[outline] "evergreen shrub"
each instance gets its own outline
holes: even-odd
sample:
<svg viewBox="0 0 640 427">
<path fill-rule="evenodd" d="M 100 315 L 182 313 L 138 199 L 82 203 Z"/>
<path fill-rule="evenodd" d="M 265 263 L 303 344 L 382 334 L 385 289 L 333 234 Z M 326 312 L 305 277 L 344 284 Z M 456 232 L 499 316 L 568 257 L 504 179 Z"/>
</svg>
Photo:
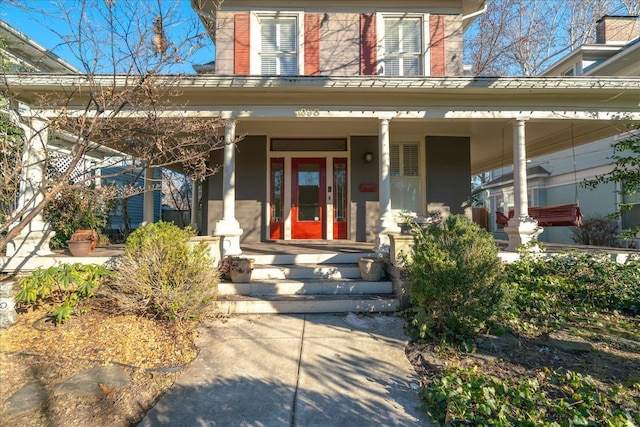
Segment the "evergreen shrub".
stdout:
<svg viewBox="0 0 640 427">
<path fill-rule="evenodd" d="M 430 336 L 446 339 L 463 340 L 480 332 L 492 314 L 499 308 L 504 296 L 504 270 L 502 262 L 498 257 L 498 250 L 491 235 L 463 215 L 455 215 L 449 217 L 439 225 L 433 225 L 425 229 L 414 227 L 413 260 L 407 264 L 409 295 L 413 305 L 414 316 L 408 325 L 420 337 Z"/>
</svg>

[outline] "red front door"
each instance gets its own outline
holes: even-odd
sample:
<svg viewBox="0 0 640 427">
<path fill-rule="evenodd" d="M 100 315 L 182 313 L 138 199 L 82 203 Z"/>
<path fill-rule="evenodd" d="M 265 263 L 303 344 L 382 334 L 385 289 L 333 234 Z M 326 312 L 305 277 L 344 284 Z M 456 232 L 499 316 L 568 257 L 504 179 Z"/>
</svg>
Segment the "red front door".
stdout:
<svg viewBox="0 0 640 427">
<path fill-rule="evenodd" d="M 322 158 L 292 158 L 292 192 L 291 197 L 292 239 L 322 239 L 326 238 L 325 230 L 326 226 L 326 160 Z"/>
</svg>

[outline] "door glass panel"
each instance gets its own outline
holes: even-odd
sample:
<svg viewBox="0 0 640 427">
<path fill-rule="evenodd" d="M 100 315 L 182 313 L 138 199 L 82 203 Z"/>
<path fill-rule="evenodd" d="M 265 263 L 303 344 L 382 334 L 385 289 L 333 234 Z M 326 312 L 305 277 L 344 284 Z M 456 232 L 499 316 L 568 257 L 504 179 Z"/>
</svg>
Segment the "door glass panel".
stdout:
<svg viewBox="0 0 640 427">
<path fill-rule="evenodd" d="M 273 160 L 271 176 L 272 183 L 271 208 L 271 221 L 276 222 L 282 222 L 283 216 L 283 204 L 284 174 L 284 162 L 281 159 Z"/>
<path fill-rule="evenodd" d="M 300 164 L 298 167 L 297 177 L 298 181 L 298 221 L 318 221 L 320 216 L 319 206 L 320 184 L 320 165 L 316 164 Z"/>
<path fill-rule="evenodd" d="M 346 217 L 346 163 L 336 162 L 334 164 L 334 221 L 339 222 L 346 222 Z"/>
</svg>

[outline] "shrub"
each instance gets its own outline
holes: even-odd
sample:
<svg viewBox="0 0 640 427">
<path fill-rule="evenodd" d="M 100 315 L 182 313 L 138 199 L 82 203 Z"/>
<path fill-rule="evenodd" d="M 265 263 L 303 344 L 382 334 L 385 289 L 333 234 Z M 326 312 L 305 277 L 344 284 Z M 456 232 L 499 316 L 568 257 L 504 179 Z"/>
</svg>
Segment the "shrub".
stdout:
<svg viewBox="0 0 640 427">
<path fill-rule="evenodd" d="M 203 242 L 191 247 L 186 243 L 195 233 L 189 228 L 183 230 L 171 223 L 159 222 L 144 226 L 133 232 L 127 239 L 125 253 L 119 266 L 120 278 L 118 289 L 123 307 L 139 313 L 165 319 L 186 320 L 198 320 L 204 316 L 208 307 L 215 297 L 218 280 L 218 273 L 213 261 L 209 256 L 208 246 Z"/>
<path fill-rule="evenodd" d="M 15 299 L 18 303 L 25 306 L 29 306 L 45 300 L 52 302 L 54 306 L 48 315 L 59 323 L 69 320 L 79 301 L 91 297 L 104 280 L 115 277 L 111 271 L 100 265 L 85 265 L 77 263 L 72 265 L 66 264 L 58 266 L 53 266 L 47 269 L 38 268 L 29 275 L 19 280 L 18 284 L 21 290 Z"/>
<path fill-rule="evenodd" d="M 619 311 L 632 315 L 640 314 L 640 256 L 630 255 L 624 264 L 618 263 L 605 253 L 584 253 L 570 252 L 561 255 L 539 258 L 525 256 L 517 262 L 510 264 L 506 267 L 510 293 L 512 294 L 510 313 L 519 319 L 520 325 L 530 322 L 545 322 L 546 326 L 550 326 L 566 314 L 571 307 L 591 311 Z"/>
<path fill-rule="evenodd" d="M 101 233 L 106 225 L 108 217 L 107 208 L 105 204 L 101 201 L 101 191 L 97 189 L 92 186 L 81 186 L 70 189 L 61 193 L 46 206 L 45 211 L 45 216 L 55 234 L 50 241 L 50 245 L 52 249 L 67 247 L 67 242 L 75 231 L 79 229 L 89 229 Z"/>
<path fill-rule="evenodd" d="M 498 256 L 498 250 L 491 235 L 464 216 L 457 215 L 447 218 L 440 226 L 434 225 L 425 230 L 414 227 L 413 261 L 407 267 L 409 278 L 408 287 L 409 295 L 414 306 L 414 317 L 411 323 L 421 337 L 428 335 L 446 338 L 464 338 L 474 335 L 482 329 L 489 318 L 499 306 L 503 298 L 503 266 Z"/>
<path fill-rule="evenodd" d="M 618 242 L 619 238 L 619 230 L 618 221 L 603 217 L 592 217 L 584 220 L 582 226 L 578 227 L 571 227 L 572 240 L 578 244 L 598 246 L 608 246 L 615 247 L 619 246 Z"/>
</svg>

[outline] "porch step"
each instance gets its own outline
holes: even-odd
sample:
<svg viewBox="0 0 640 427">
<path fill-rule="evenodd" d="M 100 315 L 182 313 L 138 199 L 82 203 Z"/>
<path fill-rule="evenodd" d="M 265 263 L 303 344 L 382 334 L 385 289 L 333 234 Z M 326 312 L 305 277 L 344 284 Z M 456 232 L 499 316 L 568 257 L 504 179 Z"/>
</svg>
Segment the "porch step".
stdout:
<svg viewBox="0 0 640 427">
<path fill-rule="evenodd" d="M 253 258 L 256 265 L 289 265 L 312 264 L 327 264 L 331 265 L 340 264 L 357 264 L 360 257 L 367 256 L 373 256 L 372 252 L 354 252 L 346 253 L 300 253 L 296 254 L 286 253 L 260 254 L 249 254 L 243 255 L 249 258 Z"/>
<path fill-rule="evenodd" d="M 318 279 L 355 279 L 360 278 L 360 272 L 357 264 L 316 264 L 268 265 L 254 264 L 254 268 L 252 274 L 252 280 L 258 281 L 273 280 L 284 280 L 288 279 L 293 280 Z"/>
<path fill-rule="evenodd" d="M 392 282 L 386 281 L 339 280 L 305 280 L 303 281 L 282 279 L 284 280 L 267 280 L 253 281 L 246 283 L 235 283 L 223 282 L 218 285 L 218 293 L 222 296 L 238 295 L 259 297 L 268 296 L 322 295 L 355 295 L 378 294 L 391 294 L 393 290 Z"/>
<path fill-rule="evenodd" d="M 385 280 L 375 281 L 362 280 L 357 260 L 364 256 L 372 257 L 371 253 L 363 252 L 343 253 L 317 253 L 291 254 L 292 253 L 244 255 L 254 259 L 251 281 L 247 283 L 239 283 L 223 282 L 218 285 L 218 298 L 215 304 L 215 312 L 231 314 L 266 313 L 294 313 L 369 312 L 391 312 L 399 309 L 399 301 L 393 294 L 393 283 Z"/>
<path fill-rule="evenodd" d="M 257 297 L 253 296 L 220 296 L 215 304 L 215 312 L 221 314 L 256 314 L 311 313 L 360 312 L 392 312 L 397 310 L 399 306 L 399 300 L 388 293 L 381 295 L 341 295 L 337 296 L 331 295 L 273 295 Z"/>
</svg>

